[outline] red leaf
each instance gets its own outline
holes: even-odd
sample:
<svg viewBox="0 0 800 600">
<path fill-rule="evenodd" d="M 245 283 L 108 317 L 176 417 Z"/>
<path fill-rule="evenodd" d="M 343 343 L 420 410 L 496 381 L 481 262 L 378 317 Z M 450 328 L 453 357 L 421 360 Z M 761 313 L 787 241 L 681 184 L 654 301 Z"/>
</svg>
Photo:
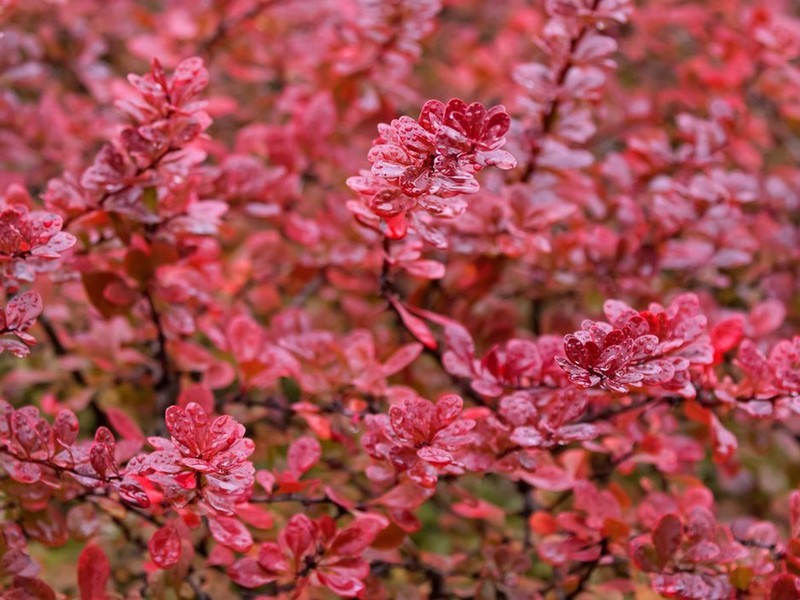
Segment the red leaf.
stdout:
<svg viewBox="0 0 800 600">
<path fill-rule="evenodd" d="M 37 578 L 21 576 L 15 576 L 13 580 L 11 588 L 4 592 L 2 597 L 6 600 L 56 600 L 57 597 L 54 591 L 43 581 Z"/>
<path fill-rule="evenodd" d="M 416 343 L 412 343 L 403 346 L 399 349 L 383 364 L 382 371 L 383 375 L 387 377 L 392 375 L 404 369 L 415 360 L 419 356 L 423 349 L 423 345 Z"/>
<path fill-rule="evenodd" d="M 69 533 L 76 539 L 83 541 L 87 540 L 96 534 L 100 527 L 100 523 L 93 505 L 88 503 L 84 503 L 73 506 L 67 513 L 66 520 Z"/>
<path fill-rule="evenodd" d="M 246 552 L 252 547 L 253 543 L 252 536 L 247 528 L 236 518 L 221 516 L 209 517 L 209 528 L 212 535 L 217 542 L 237 552 Z"/>
<path fill-rule="evenodd" d="M 184 408 L 190 403 L 193 402 L 201 406 L 206 413 L 210 414 L 214 412 L 214 396 L 205 384 L 193 384 L 182 390 L 179 396 L 177 404 Z"/>
<path fill-rule="evenodd" d="M 681 521 L 675 514 L 668 514 L 661 518 L 653 532 L 653 542 L 655 547 L 659 562 L 661 566 L 665 565 L 674 554 L 680 545 L 683 533 Z"/>
<path fill-rule="evenodd" d="M 466 328 L 457 324 L 448 324 L 444 329 L 447 351 L 443 353 L 442 361 L 444 366 L 448 372 L 454 375 L 467 378 L 471 378 L 474 374 L 473 366 L 475 349 L 473 340 Z"/>
<path fill-rule="evenodd" d="M 421 319 L 411 314 L 403 305 L 400 301 L 395 298 L 390 298 L 389 301 L 397 312 L 405 326 L 411 334 L 427 347 L 431 349 L 436 349 L 437 345 L 436 341 L 431 331 L 425 322 Z"/>
<path fill-rule="evenodd" d="M 738 446 L 738 441 L 735 435 L 722 425 L 716 415 L 712 414 L 710 424 L 712 434 L 712 438 L 714 442 L 714 462 L 721 463 L 727 461 L 735 453 Z"/>
<path fill-rule="evenodd" d="M 786 309 L 784 305 L 780 300 L 774 299 L 769 299 L 754 305 L 750 312 L 749 319 L 750 330 L 747 334 L 755 338 L 760 338 L 778 329 L 784 321 L 786 316 Z"/>
<path fill-rule="evenodd" d="M 244 503 L 236 506 L 235 510 L 236 514 L 241 520 L 250 525 L 259 529 L 270 529 L 273 524 L 273 518 L 271 513 L 263 507 L 255 504 Z"/>
<path fill-rule="evenodd" d="M 408 228 L 408 222 L 404 213 L 391 217 L 384 217 L 387 225 L 386 237 L 393 239 L 402 239 L 407 234 Z"/>
<path fill-rule="evenodd" d="M 743 335 L 743 322 L 741 317 L 737 316 L 722 320 L 714 326 L 711 331 L 711 342 L 714 349 L 715 357 L 715 363 L 721 362 L 723 354 L 735 348 L 741 342 Z"/>
<path fill-rule="evenodd" d="M 451 453 L 443 449 L 432 446 L 426 446 L 417 450 L 417 455 L 420 459 L 438 467 L 443 467 L 453 462 L 453 457 Z"/>
<path fill-rule="evenodd" d="M 404 482 L 396 486 L 375 500 L 374 503 L 388 508 L 397 509 L 414 509 L 423 503 L 433 495 L 434 490 L 426 489 L 408 482 Z"/>
<path fill-rule="evenodd" d="M 228 573 L 234 583 L 246 588 L 256 588 L 266 584 L 277 579 L 277 575 L 270 574 L 263 570 L 255 559 L 247 557 L 239 560 L 230 567 Z"/>
<path fill-rule="evenodd" d="M 343 569 L 328 568 L 319 571 L 317 575 L 320 581 L 333 592 L 341 597 L 357 597 L 365 588 L 364 582 L 352 575 L 352 569 Z M 364 577 L 368 572 L 368 567 L 365 572 Z"/>
<path fill-rule="evenodd" d="M 42 298 L 38 293 L 32 292 L 27 292 L 15 297 L 8 302 L 6 309 L 7 328 L 14 330 L 18 329 L 23 330 L 27 329 L 31 326 L 42 311 L 43 307 Z"/>
<path fill-rule="evenodd" d="M 77 438 L 79 430 L 79 423 L 75 414 L 68 410 L 61 410 L 57 415 L 54 422 L 53 429 L 57 441 L 67 447 L 72 445 Z"/>
<path fill-rule="evenodd" d="M 437 429 L 442 429 L 453 423 L 461 412 L 463 407 L 463 402 L 462 398 L 454 394 L 447 394 L 438 399 L 435 406 L 435 417 L 434 427 Z"/>
<path fill-rule="evenodd" d="M 355 523 L 351 526 L 339 532 L 334 539 L 330 547 L 330 553 L 342 556 L 358 556 L 368 548 L 375 538 L 378 532 L 382 527 L 378 524 L 377 520 L 369 519 L 364 519 Z"/>
<path fill-rule="evenodd" d="M 784 574 L 777 579 L 774 584 L 770 594 L 770 600 L 796 600 L 800 595 L 800 580 L 789 574 Z"/>
<path fill-rule="evenodd" d="M 25 532 L 28 536 L 40 542 L 47 547 L 53 548 L 62 546 L 69 541 L 69 532 L 67 528 L 66 518 L 62 511 L 54 504 L 49 504 L 44 511 L 28 513 L 23 518 L 22 522 Z"/>
<path fill-rule="evenodd" d="M 91 272 L 83 273 L 82 276 L 84 287 L 89 298 L 92 303 L 101 313 L 104 317 L 109 318 L 116 315 L 126 314 L 136 299 L 136 296 L 131 289 L 130 294 L 125 296 L 125 303 L 110 300 L 106 293 L 107 289 L 114 285 L 113 289 L 128 289 L 126 283 L 120 276 L 113 272 L 109 271 Z M 114 300 L 119 300 L 119 298 L 114 298 Z"/>
<path fill-rule="evenodd" d="M 794 491 L 790 496 L 790 512 L 791 534 L 791 538 L 800 538 L 800 492 Z"/>
<path fill-rule="evenodd" d="M 155 532 L 148 543 L 148 550 L 153 561 L 160 569 L 167 569 L 177 564 L 180 559 L 182 550 L 181 538 L 176 528 L 172 524 L 168 524 Z"/>
<path fill-rule="evenodd" d="M 110 576 L 110 563 L 102 549 L 94 543 L 88 543 L 82 551 L 78 560 L 78 583 L 81 600 L 104 600 L 108 597 L 105 590 Z"/>
<path fill-rule="evenodd" d="M 427 279 L 440 279 L 444 277 L 446 270 L 443 264 L 433 260 L 422 259 L 403 263 L 402 268 L 412 275 L 416 277 Z"/>
<path fill-rule="evenodd" d="M 150 506 L 150 499 L 140 483 L 126 475 L 125 479 L 118 485 L 117 490 L 122 500 L 132 505 L 142 508 L 146 508 Z"/>
<path fill-rule="evenodd" d="M 291 550 L 295 557 L 301 557 L 311 546 L 316 536 L 316 526 L 309 518 L 301 514 L 293 516 L 287 524 L 283 532 L 286 545 Z"/>
<path fill-rule="evenodd" d="M 287 458 L 287 463 L 291 474 L 298 478 L 314 466 L 319 460 L 321 456 L 321 447 L 317 439 L 308 436 L 304 436 L 294 441 L 289 448 Z"/>
<path fill-rule="evenodd" d="M 248 363 L 257 360 L 258 354 L 263 346 L 264 342 L 264 336 L 262 328 L 257 324 L 247 315 L 236 315 L 228 322 L 226 330 L 227 337 L 230 345 L 230 349 L 238 362 L 243 363 Z"/>
<path fill-rule="evenodd" d="M 119 409 L 114 407 L 109 407 L 106 411 L 106 415 L 114 429 L 119 433 L 122 438 L 127 439 L 144 442 L 145 436 L 139 427 L 126 413 Z"/>
<path fill-rule="evenodd" d="M 452 505 L 451 508 L 455 514 L 467 519 L 484 519 L 496 525 L 502 525 L 505 517 L 505 513 L 503 509 L 482 499 L 471 499 L 468 501 L 458 502 Z M 530 528 L 534 529 L 532 523 Z"/>
</svg>

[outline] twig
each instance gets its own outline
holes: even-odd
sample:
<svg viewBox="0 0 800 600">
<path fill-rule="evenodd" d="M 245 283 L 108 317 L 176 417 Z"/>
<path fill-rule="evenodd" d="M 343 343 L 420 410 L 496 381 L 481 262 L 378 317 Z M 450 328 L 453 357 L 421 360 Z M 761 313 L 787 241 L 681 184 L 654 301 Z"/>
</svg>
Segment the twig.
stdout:
<svg viewBox="0 0 800 600">
<path fill-rule="evenodd" d="M 555 88 L 560 88 L 565 82 L 568 74 L 573 65 L 573 57 L 578 45 L 589 30 L 589 26 L 584 24 L 570 42 L 570 47 L 567 60 L 558 73 L 555 79 Z M 551 131 L 557 120 L 561 102 L 560 97 L 555 97 L 550 102 L 548 108 L 543 117 L 541 129 L 539 132 L 540 137 L 546 137 Z M 541 146 L 537 146 L 532 153 L 522 177 L 522 181 L 529 181 L 538 168 L 538 162 Z M 590 9 L 593 12 L 597 10 L 600 0 L 594 0 Z"/>
<path fill-rule="evenodd" d="M 194 592 L 196 600 L 212 600 L 211 596 L 206 592 L 201 589 L 198 583 L 193 580 L 192 575 L 196 573 L 196 569 L 192 566 L 190 566 L 190 571 L 187 575 L 185 579 L 186 582 L 192 590 Z"/>
<path fill-rule="evenodd" d="M 326 497 L 308 497 L 298 494 L 290 493 L 266 497 L 253 497 L 248 501 L 252 503 L 275 504 L 275 503 L 294 502 L 299 503 L 306 507 L 314 505 L 329 504 L 335 506 L 340 506 L 336 502 Z"/>
<path fill-rule="evenodd" d="M 586 566 L 578 581 L 577 586 L 573 591 L 566 596 L 566 600 L 572 600 L 585 590 L 586 585 L 595 571 L 600 566 L 600 562 L 606 553 L 607 549 L 607 540 L 604 538 L 601 543 L 600 556 Z"/>
<path fill-rule="evenodd" d="M 532 532 L 529 522 L 530 516 L 536 511 L 536 505 L 531 494 L 532 490 L 534 489 L 532 485 L 521 479 L 516 482 L 517 491 L 523 496 L 523 506 L 520 513 L 523 519 L 523 548 L 526 553 L 530 551 L 532 547 Z"/>
<path fill-rule="evenodd" d="M 591 414 L 587 413 L 580 421 L 582 423 L 590 423 L 610 419 L 619 415 L 645 407 L 649 405 L 652 406 L 659 404 L 662 399 L 656 398 L 646 397 L 627 405 L 615 406 L 607 408 L 595 414 Z"/>
<path fill-rule="evenodd" d="M 161 416 L 174 401 L 174 397 L 177 393 L 177 380 L 167 350 L 167 341 L 161 318 L 149 289 L 145 289 L 143 295 L 148 305 L 152 321 L 157 331 L 155 357 L 160 366 L 161 371 L 154 387 L 157 394 L 157 413 Z"/>
<path fill-rule="evenodd" d="M 42 327 L 52 347 L 55 354 L 60 357 L 65 356 L 68 352 L 61 341 L 53 324 L 46 316 L 42 314 L 38 318 L 38 322 Z M 74 381 L 81 386 L 85 386 L 87 382 L 82 372 L 73 369 L 70 374 Z"/>
<path fill-rule="evenodd" d="M 401 295 L 394 282 L 394 275 L 391 269 L 390 255 L 391 251 L 391 240 L 386 236 L 383 241 L 383 250 L 384 256 L 379 280 L 381 297 L 388 301 L 389 307 L 395 315 L 397 321 L 401 328 L 406 329 L 403 319 L 392 300 L 401 300 Z M 449 378 L 451 382 L 458 390 L 461 395 L 471 400 L 478 405 L 489 406 L 488 402 L 472 389 L 469 381 L 451 374 L 444 366 L 442 352 L 438 349 L 433 349 L 425 346 L 424 353 L 434 358 L 440 368 Z"/>
<path fill-rule="evenodd" d="M 236 17 L 221 20 L 212 34 L 205 40 L 199 43 L 198 48 L 198 53 L 211 56 L 217 45 L 234 29 L 244 23 L 255 18 L 268 8 L 275 3 L 275 0 L 261 0 L 248 10 Z"/>
<path fill-rule="evenodd" d="M 326 280 L 326 275 L 324 269 L 318 272 L 310 281 L 306 283 L 300 291 L 293 297 L 289 303 L 290 308 L 298 308 L 304 305 L 308 299 L 314 295 L 322 286 Z"/>
</svg>

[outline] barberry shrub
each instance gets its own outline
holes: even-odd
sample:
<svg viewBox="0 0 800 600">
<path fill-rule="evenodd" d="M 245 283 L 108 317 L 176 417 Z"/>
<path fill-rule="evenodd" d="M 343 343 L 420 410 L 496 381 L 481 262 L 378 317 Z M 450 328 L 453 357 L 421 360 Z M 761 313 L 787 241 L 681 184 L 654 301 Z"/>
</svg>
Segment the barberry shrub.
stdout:
<svg viewBox="0 0 800 600">
<path fill-rule="evenodd" d="M 800 11 L 794 0 L 280 0 L 70 0 L 4 0 L 0 10 L 0 598 L 19 600 L 147 598 L 450 598 L 509 599 L 671 598 L 703 600 L 800 598 L 800 248 Z"/>
</svg>

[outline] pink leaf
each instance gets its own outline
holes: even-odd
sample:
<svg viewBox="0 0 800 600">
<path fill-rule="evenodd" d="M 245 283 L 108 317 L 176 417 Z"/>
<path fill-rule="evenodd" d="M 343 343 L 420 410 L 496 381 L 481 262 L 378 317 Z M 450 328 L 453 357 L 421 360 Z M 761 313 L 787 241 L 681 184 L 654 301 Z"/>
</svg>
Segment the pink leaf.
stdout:
<svg viewBox="0 0 800 600">
<path fill-rule="evenodd" d="M 193 402 L 201 406 L 206 413 L 210 414 L 214 412 L 214 397 L 211 391 L 206 385 L 197 383 L 190 385 L 182 390 L 178 398 L 178 405 L 185 408 L 189 403 Z"/>
<path fill-rule="evenodd" d="M 239 560 L 230 567 L 228 573 L 234 583 L 246 588 L 256 588 L 276 580 L 277 576 L 264 571 L 255 559 L 247 557 Z"/>
<path fill-rule="evenodd" d="M 289 448 L 287 458 L 287 463 L 290 471 L 294 476 L 298 478 L 314 466 L 319 460 L 322 454 L 321 447 L 317 439 L 312 437 L 304 436 L 294 441 Z"/>
<path fill-rule="evenodd" d="M 316 535 L 316 526 L 309 518 L 301 514 L 292 517 L 287 524 L 283 532 L 283 535 L 287 546 L 297 558 L 302 557 L 311 547 Z"/>
<path fill-rule="evenodd" d="M 26 292 L 15 297 L 8 302 L 6 309 L 6 328 L 13 330 L 24 330 L 30 328 L 41 313 L 43 308 L 42 298 L 38 293 L 32 292 Z"/>
<path fill-rule="evenodd" d="M 110 575 L 110 563 L 102 549 L 93 543 L 89 543 L 84 548 L 78 558 L 78 584 L 81 600 L 103 600 L 107 599 L 106 588 Z"/>
<path fill-rule="evenodd" d="M 404 325 L 412 335 L 428 348 L 433 349 L 437 349 L 437 343 L 431 331 L 425 322 L 421 319 L 411 314 L 398 299 L 393 297 L 388 299 L 400 317 Z"/>
<path fill-rule="evenodd" d="M 182 547 L 180 535 L 175 527 L 171 524 L 167 524 L 155 532 L 148 543 L 148 550 L 153 561 L 160 569 L 167 569 L 177 564 L 181 556 Z"/>
<path fill-rule="evenodd" d="M 57 415 L 54 422 L 53 429 L 56 439 L 59 443 L 66 447 L 71 446 L 77 438 L 79 430 L 79 423 L 75 414 L 68 410 L 62 409 Z"/>
<path fill-rule="evenodd" d="M 337 534 L 330 546 L 330 552 L 342 556 L 359 556 L 369 547 L 382 527 L 378 524 L 378 520 L 374 519 L 362 519 Z"/>
<path fill-rule="evenodd" d="M 412 343 L 404 346 L 399 349 L 383 364 L 382 369 L 383 375 L 387 377 L 392 375 L 404 369 L 415 360 L 423 350 L 423 345 L 416 343 Z"/>
<path fill-rule="evenodd" d="M 445 266 L 437 261 L 421 259 L 402 263 L 402 268 L 415 277 L 434 280 L 443 278 L 446 271 Z"/>
<path fill-rule="evenodd" d="M 119 433 L 122 438 L 132 440 L 144 442 L 145 436 L 137 424 L 123 411 L 115 407 L 109 407 L 106 411 L 106 415 L 114 429 Z"/>
<path fill-rule="evenodd" d="M 215 540 L 224 546 L 238 552 L 246 552 L 253 546 L 253 539 L 248 529 L 236 518 L 223 516 L 211 516 L 209 519 L 209 528 L 211 533 Z"/>
<path fill-rule="evenodd" d="M 681 521 L 675 514 L 668 514 L 661 518 L 653 532 L 653 541 L 658 558 L 661 565 L 665 565 L 676 552 L 680 544 L 683 533 Z"/>
</svg>

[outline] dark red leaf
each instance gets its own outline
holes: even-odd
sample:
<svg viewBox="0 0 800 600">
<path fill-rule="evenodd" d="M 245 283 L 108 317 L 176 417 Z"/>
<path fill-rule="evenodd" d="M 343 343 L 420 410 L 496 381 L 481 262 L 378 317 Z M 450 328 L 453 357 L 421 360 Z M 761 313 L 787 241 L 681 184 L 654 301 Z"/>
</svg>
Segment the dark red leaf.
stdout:
<svg viewBox="0 0 800 600">
<path fill-rule="evenodd" d="M 182 545 L 180 535 L 176 528 L 171 524 L 167 524 L 156 531 L 151 538 L 148 544 L 148 550 L 153 561 L 160 569 L 167 569 L 177 564 L 181 556 Z"/>
<path fill-rule="evenodd" d="M 412 335 L 428 348 L 433 349 L 437 349 L 437 343 L 430 329 L 423 320 L 411 314 L 400 301 L 393 297 L 389 301 L 395 309 L 400 317 L 403 323 Z"/>
<path fill-rule="evenodd" d="M 83 549 L 78 560 L 78 583 L 81 600 L 103 600 L 107 599 L 106 588 L 110 575 L 110 563 L 102 549 L 94 543 L 89 543 Z"/>
<path fill-rule="evenodd" d="M 223 516 L 211 516 L 209 519 L 209 528 L 211 533 L 215 540 L 224 546 L 238 552 L 246 552 L 253 546 L 253 540 L 249 530 L 236 518 Z"/>
<path fill-rule="evenodd" d="M 313 467 L 319 460 L 322 454 L 320 445 L 317 439 L 312 437 L 304 436 L 294 441 L 289 448 L 287 458 L 287 462 L 290 472 L 297 478 Z"/>
<path fill-rule="evenodd" d="M 663 566 L 670 560 L 680 545 L 683 533 L 683 528 L 680 520 L 675 514 L 667 514 L 658 523 L 653 532 L 653 541 L 659 562 Z"/>
</svg>

